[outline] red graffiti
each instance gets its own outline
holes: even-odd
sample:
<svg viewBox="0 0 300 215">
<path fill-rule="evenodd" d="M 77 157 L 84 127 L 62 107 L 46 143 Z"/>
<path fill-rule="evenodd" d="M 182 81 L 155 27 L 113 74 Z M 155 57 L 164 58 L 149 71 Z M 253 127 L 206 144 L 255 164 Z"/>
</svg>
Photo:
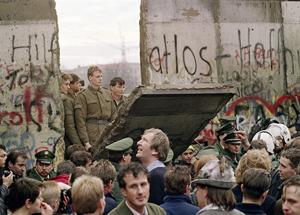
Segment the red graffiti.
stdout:
<svg viewBox="0 0 300 215">
<path fill-rule="evenodd" d="M 9 123 L 11 125 L 21 125 L 23 123 L 23 119 L 21 114 L 17 112 L 0 112 L 0 124 L 2 124 L 2 120 L 3 121 L 5 117 L 8 117 Z"/>
<path fill-rule="evenodd" d="M 226 115 L 231 115 L 234 111 L 237 105 L 242 103 L 246 101 L 255 101 L 262 104 L 270 113 L 275 114 L 276 111 L 279 105 L 280 105 L 287 100 L 294 101 L 295 101 L 297 97 L 298 101 L 300 99 L 300 95 L 294 96 L 296 95 L 284 95 L 280 97 L 279 97 L 274 104 L 272 104 L 270 103 L 258 96 L 248 96 L 239 98 L 233 102 L 231 104 L 228 108 L 225 114 Z"/>
</svg>

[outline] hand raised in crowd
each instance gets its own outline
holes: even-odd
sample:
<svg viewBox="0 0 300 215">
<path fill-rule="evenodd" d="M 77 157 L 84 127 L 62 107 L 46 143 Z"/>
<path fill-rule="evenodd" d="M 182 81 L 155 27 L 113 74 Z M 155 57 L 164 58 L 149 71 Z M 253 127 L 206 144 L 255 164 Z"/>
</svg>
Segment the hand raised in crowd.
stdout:
<svg viewBox="0 0 300 215">
<path fill-rule="evenodd" d="M 9 187 L 13 182 L 13 173 L 12 170 L 8 176 L 3 176 L 5 175 L 2 176 L 3 184 L 7 187 Z"/>
<path fill-rule="evenodd" d="M 47 203 L 43 202 L 41 204 L 41 215 L 53 215 L 53 210 Z"/>
<path fill-rule="evenodd" d="M 235 133 L 238 139 L 239 138 L 241 141 L 242 147 L 247 151 L 250 147 L 250 142 L 248 140 L 248 136 L 246 132 L 241 130 L 237 131 L 235 131 Z"/>
</svg>

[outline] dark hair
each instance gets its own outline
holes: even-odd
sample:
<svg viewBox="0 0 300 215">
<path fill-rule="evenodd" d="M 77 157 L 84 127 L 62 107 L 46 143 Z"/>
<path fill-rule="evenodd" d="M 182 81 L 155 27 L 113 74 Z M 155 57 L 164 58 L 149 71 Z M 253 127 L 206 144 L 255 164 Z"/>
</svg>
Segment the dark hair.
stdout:
<svg viewBox="0 0 300 215">
<path fill-rule="evenodd" d="M 0 144 L 0 149 L 4 150 L 5 151 L 6 151 L 6 147 L 2 144 Z"/>
<path fill-rule="evenodd" d="M 207 188 L 208 192 L 207 197 L 210 203 L 219 207 L 223 207 L 226 211 L 230 211 L 234 209 L 235 207 L 235 198 L 233 193 L 231 190 L 218 188 L 207 186 Z"/>
<path fill-rule="evenodd" d="M 191 177 L 189 168 L 187 166 L 177 165 L 176 166 L 167 171 L 164 177 L 166 191 L 173 194 L 184 194 L 186 190 L 185 190 L 187 185 L 190 185 L 191 181 Z"/>
<path fill-rule="evenodd" d="M 70 74 L 72 78 L 72 81 L 71 79 L 70 84 L 74 84 L 79 81 L 80 81 L 79 75 L 78 77 L 77 75 L 72 73 L 73 74 Z"/>
<path fill-rule="evenodd" d="M 294 148 L 288 148 L 290 149 L 283 150 L 281 154 L 281 157 L 285 157 L 286 158 L 290 161 L 292 169 L 293 168 L 297 168 L 300 162 L 300 149 Z"/>
<path fill-rule="evenodd" d="M 113 151 L 109 151 L 108 154 L 108 159 L 112 162 L 119 163 L 122 159 L 125 152 L 126 151 L 128 150 L 123 150 L 125 151 L 116 151 L 118 152 Z"/>
<path fill-rule="evenodd" d="M 57 175 L 66 174 L 72 174 L 74 171 L 76 167 L 76 166 L 72 161 L 68 160 L 64 161 L 62 161 L 62 162 L 58 164 L 57 169 Z"/>
<path fill-rule="evenodd" d="M 7 156 L 7 158 L 5 164 L 5 168 L 9 168 L 8 167 L 9 162 L 13 164 L 14 166 L 17 160 L 19 156 L 20 157 L 21 157 L 26 160 L 27 158 L 28 160 L 28 157 L 26 153 L 22 151 L 15 150 L 10 152 L 9 153 Z"/>
<path fill-rule="evenodd" d="M 243 188 L 243 195 L 250 198 L 259 199 L 263 193 L 267 191 L 269 189 L 271 181 L 271 177 L 269 173 L 266 170 L 258 168 L 251 168 L 247 170 L 246 170 L 243 175 L 243 182 L 242 180 Z"/>
<path fill-rule="evenodd" d="M 70 179 L 70 184 L 74 184 L 72 183 L 79 177 L 83 175 L 87 175 L 89 174 L 87 170 L 85 168 L 80 166 L 81 167 L 76 167 L 73 173 L 71 174 Z"/>
<path fill-rule="evenodd" d="M 110 82 L 110 86 L 116 86 L 117 84 L 122 85 L 126 84 L 125 83 L 125 81 L 120 77 L 114 77 Z"/>
<path fill-rule="evenodd" d="M 141 164 L 136 162 L 132 162 L 132 163 L 127 164 L 123 166 L 120 170 L 118 175 L 117 178 L 119 185 L 120 188 L 126 188 L 126 183 L 124 179 L 125 176 L 131 174 L 136 178 L 141 173 L 147 176 L 148 181 L 149 181 L 149 177 L 147 169 Z"/>
<path fill-rule="evenodd" d="M 77 151 L 73 153 L 72 153 L 70 157 L 70 160 L 77 166 L 85 166 L 88 162 L 89 160 L 92 161 L 92 157 L 91 153 L 84 151 Z"/>
<path fill-rule="evenodd" d="M 31 203 L 35 202 L 39 195 L 42 187 L 43 187 L 42 182 L 33 179 L 27 178 L 21 178 L 12 184 L 9 192 L 5 199 L 5 204 L 10 211 L 14 212 L 24 206 L 27 199 L 29 199 Z"/>
<path fill-rule="evenodd" d="M 79 144 L 75 144 L 68 146 L 66 150 L 65 157 L 66 160 L 70 159 L 71 154 L 76 151 L 85 151 L 85 147 L 83 145 Z"/>
</svg>

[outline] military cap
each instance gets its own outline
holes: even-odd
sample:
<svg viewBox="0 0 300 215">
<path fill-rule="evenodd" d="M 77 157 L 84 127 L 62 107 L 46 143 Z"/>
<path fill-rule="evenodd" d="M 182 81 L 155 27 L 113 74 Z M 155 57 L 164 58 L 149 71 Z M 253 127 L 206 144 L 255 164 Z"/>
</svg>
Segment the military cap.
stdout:
<svg viewBox="0 0 300 215">
<path fill-rule="evenodd" d="M 221 125 L 225 125 L 224 124 L 236 122 L 236 117 L 234 116 L 221 116 L 219 120 Z"/>
<path fill-rule="evenodd" d="M 36 160 L 42 163 L 51 164 L 53 161 L 55 157 L 54 153 L 53 153 L 47 149 L 43 149 L 43 150 L 37 152 L 35 155 Z"/>
<path fill-rule="evenodd" d="M 196 184 L 203 185 L 224 189 L 231 189 L 235 184 L 235 180 L 234 173 L 233 169 L 227 160 L 224 157 L 219 160 L 220 159 L 209 160 L 201 169 L 199 174 L 196 178 L 196 179 L 192 181 L 192 185 L 198 185 Z"/>
<path fill-rule="evenodd" d="M 174 153 L 172 149 L 170 147 L 168 153 L 166 160 L 163 162 L 166 163 L 170 162 L 173 158 L 174 157 Z"/>
<path fill-rule="evenodd" d="M 125 152 L 131 153 L 132 151 L 131 146 L 132 148 L 133 143 L 133 139 L 129 137 L 122 139 L 112 143 L 104 148 L 110 151 L 117 152 L 122 152 L 127 153 Z"/>
<path fill-rule="evenodd" d="M 240 145 L 241 144 L 241 140 L 237 138 L 232 138 L 234 139 L 227 139 L 223 142 L 225 142 L 225 144 Z"/>
<path fill-rule="evenodd" d="M 235 128 L 233 126 L 230 122 L 227 123 L 221 126 L 217 129 L 216 128 L 216 132 L 219 134 L 217 135 L 220 135 L 226 134 L 234 132 Z"/>
</svg>

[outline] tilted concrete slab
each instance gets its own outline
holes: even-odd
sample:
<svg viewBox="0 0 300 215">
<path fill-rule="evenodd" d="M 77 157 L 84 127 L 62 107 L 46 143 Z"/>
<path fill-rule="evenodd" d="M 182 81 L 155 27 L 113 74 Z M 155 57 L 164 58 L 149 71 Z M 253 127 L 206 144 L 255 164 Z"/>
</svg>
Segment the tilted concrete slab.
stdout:
<svg viewBox="0 0 300 215">
<path fill-rule="evenodd" d="M 191 143 L 198 133 L 225 105 L 235 94 L 235 90 L 232 86 L 218 85 L 204 85 L 200 85 L 191 86 L 170 86 L 166 85 L 153 87 L 154 86 L 140 87 L 136 88 L 130 96 L 127 102 L 120 109 L 115 120 L 107 127 L 98 140 L 98 152 L 102 151 L 106 145 L 125 137 L 130 137 L 134 139 L 136 144 L 144 130 L 153 127 L 162 129 L 169 137 L 172 143 L 172 147 L 176 152 L 180 152 Z"/>
</svg>

